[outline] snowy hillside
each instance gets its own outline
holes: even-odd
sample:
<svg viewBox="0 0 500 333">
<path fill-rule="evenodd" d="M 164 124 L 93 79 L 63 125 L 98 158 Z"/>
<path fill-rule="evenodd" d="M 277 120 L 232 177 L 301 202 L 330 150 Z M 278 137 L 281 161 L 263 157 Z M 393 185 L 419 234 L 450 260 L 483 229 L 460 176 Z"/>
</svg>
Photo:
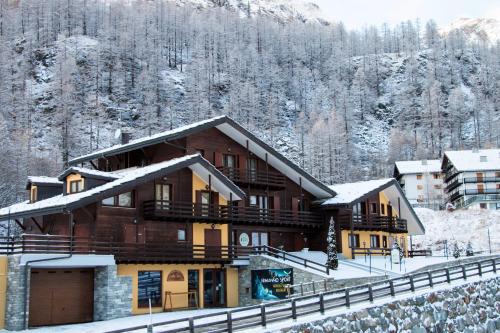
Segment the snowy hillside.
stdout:
<svg viewBox="0 0 500 333">
<path fill-rule="evenodd" d="M 475 41 L 483 41 L 493 43 L 495 43 L 500 40 L 500 20 L 491 18 L 492 19 L 481 19 L 465 18 L 461 18 L 454 21 L 449 25 L 441 30 L 444 35 L 448 35 L 453 32 L 458 30 L 462 32 L 467 39 Z"/>
<path fill-rule="evenodd" d="M 451 251 L 452 246 L 456 242 L 464 249 L 470 239 L 474 251 L 487 251 L 489 247 L 488 244 L 488 226 L 491 240 L 491 248 L 500 253 L 500 211 L 482 210 L 459 210 L 452 212 L 442 211 L 438 211 L 422 208 L 416 208 L 416 212 L 426 229 L 426 234 L 423 236 L 414 236 L 413 239 L 414 246 L 418 248 L 430 248 L 439 252 L 443 249 L 443 241 L 448 240 L 448 247 Z"/>
</svg>

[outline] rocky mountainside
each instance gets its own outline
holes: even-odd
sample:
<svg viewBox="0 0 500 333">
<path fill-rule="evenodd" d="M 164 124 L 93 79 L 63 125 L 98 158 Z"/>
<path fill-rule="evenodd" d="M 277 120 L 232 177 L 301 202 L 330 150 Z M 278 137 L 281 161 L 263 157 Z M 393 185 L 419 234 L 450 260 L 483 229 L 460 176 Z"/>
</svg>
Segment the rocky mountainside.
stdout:
<svg viewBox="0 0 500 333">
<path fill-rule="evenodd" d="M 478 18 L 474 19 L 470 18 L 461 18 L 456 20 L 446 27 L 440 30 L 445 35 L 449 35 L 449 34 L 457 31 L 463 33 L 468 40 L 475 41 L 491 43 L 495 43 L 500 42 L 500 20 L 491 18 L 489 19 L 484 19 Z"/>
<path fill-rule="evenodd" d="M 442 35 L 434 22 L 428 22 L 422 30 L 410 21 L 397 26 L 368 27 L 361 31 L 347 31 L 342 24 L 322 21 L 319 9 L 304 1 L 301 8 L 291 1 L 237 0 L 128 1 L 90 0 L 8 1 L 0 10 L 0 123 L 3 144 L 0 148 L 0 173 L 5 176 L 0 188 L 0 203 L 24 199 L 24 185 L 27 175 L 57 174 L 69 158 L 114 144 L 114 132 L 126 126 L 134 130 L 133 136 L 138 137 L 220 114 L 230 115 L 317 177 L 328 183 L 367 179 L 390 174 L 393 159 L 437 158 L 444 149 L 498 146 L 500 137 L 500 54 L 498 45 L 469 41 L 462 32 Z"/>
</svg>

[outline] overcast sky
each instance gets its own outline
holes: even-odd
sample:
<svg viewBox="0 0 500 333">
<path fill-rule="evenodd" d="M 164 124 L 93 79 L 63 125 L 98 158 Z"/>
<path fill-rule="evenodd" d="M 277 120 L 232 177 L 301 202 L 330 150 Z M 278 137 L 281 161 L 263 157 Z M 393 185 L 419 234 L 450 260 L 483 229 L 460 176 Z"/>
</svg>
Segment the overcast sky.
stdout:
<svg viewBox="0 0 500 333">
<path fill-rule="evenodd" d="M 312 0 L 316 3 L 323 9 L 324 14 L 330 17 L 336 21 L 343 21 L 348 28 L 358 28 L 368 24 L 372 24 L 379 25 L 384 22 L 395 24 L 405 20 L 419 18 L 424 22 L 432 18 L 441 26 L 445 25 L 458 18 L 464 17 L 473 18 L 495 18 L 500 19 L 500 0 Z"/>
</svg>

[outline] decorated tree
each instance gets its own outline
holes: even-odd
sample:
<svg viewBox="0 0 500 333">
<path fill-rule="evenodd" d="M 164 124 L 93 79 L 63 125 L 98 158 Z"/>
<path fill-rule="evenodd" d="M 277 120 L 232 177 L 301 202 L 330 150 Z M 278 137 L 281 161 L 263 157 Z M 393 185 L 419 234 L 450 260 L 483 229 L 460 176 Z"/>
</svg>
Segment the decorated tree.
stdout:
<svg viewBox="0 0 500 333">
<path fill-rule="evenodd" d="M 328 243 L 327 250 L 327 266 L 332 269 L 337 269 L 338 267 L 338 259 L 337 254 L 336 243 L 335 224 L 333 218 L 330 219 L 330 220 L 327 238 L 327 245 Z"/>
<path fill-rule="evenodd" d="M 466 248 L 466 256 L 474 256 L 474 252 L 470 241 L 469 241 Z"/>
<path fill-rule="evenodd" d="M 454 243 L 453 254 L 454 258 L 456 258 L 456 259 L 460 257 L 461 253 L 461 251 L 457 243 L 457 242 Z"/>
</svg>

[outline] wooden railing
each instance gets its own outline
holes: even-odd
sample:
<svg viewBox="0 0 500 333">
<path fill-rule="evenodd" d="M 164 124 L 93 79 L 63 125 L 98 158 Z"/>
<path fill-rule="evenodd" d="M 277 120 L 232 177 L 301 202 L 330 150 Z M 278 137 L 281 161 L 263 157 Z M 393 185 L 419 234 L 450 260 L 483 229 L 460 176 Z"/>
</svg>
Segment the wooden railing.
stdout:
<svg viewBox="0 0 500 333">
<path fill-rule="evenodd" d="M 351 227 L 351 218 L 353 223 L 353 230 L 374 230 L 392 232 L 396 233 L 399 232 L 407 232 L 407 220 L 394 217 L 380 216 L 355 215 L 353 216 L 349 215 L 345 215 L 338 218 L 338 222 L 341 229 L 345 230 L 349 230 Z"/>
<path fill-rule="evenodd" d="M 279 173 L 270 171 L 260 170 L 255 170 L 235 168 L 225 167 L 216 168 L 233 181 L 239 183 L 253 184 L 268 185 L 272 187 L 285 187 L 286 180 L 285 176 Z"/>
<path fill-rule="evenodd" d="M 390 300 L 397 296 L 411 297 L 416 291 L 429 290 L 440 285 L 450 285 L 455 281 L 465 282 L 469 278 L 486 276 L 497 277 L 497 267 L 500 261 L 499 257 L 484 260 L 480 259 L 475 262 L 405 275 L 397 278 L 387 279 L 373 283 L 337 289 L 250 306 L 204 314 L 171 320 L 158 322 L 151 324 L 155 331 L 161 331 L 162 333 L 207 332 L 231 333 L 244 330 L 249 328 L 256 329 L 260 327 L 264 331 L 268 324 L 282 321 L 295 320 L 311 315 L 324 314 L 328 311 L 348 310 L 352 305 L 361 304 L 368 306 L 376 300 Z M 110 331 L 104 333 L 121 333 L 147 329 L 148 325 L 144 324 Z"/>
<path fill-rule="evenodd" d="M 143 203 L 144 217 L 151 219 L 161 219 L 172 218 L 202 221 L 212 221 L 221 223 L 248 224 L 275 225 L 283 225 L 306 226 L 319 227 L 323 224 L 323 219 L 321 215 L 313 212 L 272 209 L 263 209 L 256 207 L 243 207 L 220 205 L 211 205 L 170 201 L 147 201 Z"/>
</svg>

